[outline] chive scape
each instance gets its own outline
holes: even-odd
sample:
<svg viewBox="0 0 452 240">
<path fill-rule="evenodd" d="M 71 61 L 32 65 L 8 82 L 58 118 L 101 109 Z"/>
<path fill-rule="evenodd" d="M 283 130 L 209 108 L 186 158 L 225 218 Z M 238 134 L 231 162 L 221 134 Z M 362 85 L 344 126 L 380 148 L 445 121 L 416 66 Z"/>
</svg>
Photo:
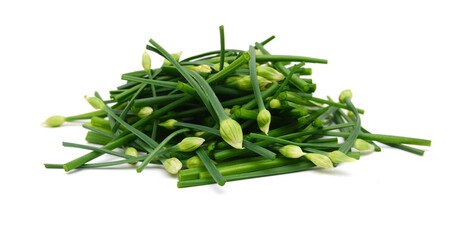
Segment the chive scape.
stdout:
<svg viewBox="0 0 452 240">
<path fill-rule="evenodd" d="M 226 182 L 225 178 L 222 175 L 215 166 L 212 161 L 209 157 L 206 152 L 203 148 L 201 148 L 196 151 L 196 152 L 199 158 L 202 162 L 206 168 L 211 177 L 221 186 L 223 186 Z"/>
<path fill-rule="evenodd" d="M 103 99 L 98 92 L 85 98 L 95 111 L 69 116 L 54 115 L 48 118 L 43 124 L 48 127 L 64 127 L 66 122 L 80 122 L 81 127 L 86 129 L 86 144 L 63 142 L 63 146 L 88 150 L 86 154 L 65 163 L 45 163 L 43 167 L 51 169 L 62 169 L 67 172 L 75 169 L 127 167 L 141 173 L 150 164 L 158 164 L 171 174 L 178 174 L 178 188 L 190 187 L 216 183 L 222 187 L 227 182 L 303 171 L 315 168 L 333 168 L 351 163 L 361 158 L 362 154 L 381 150 L 380 143 L 418 155 L 423 155 L 426 151 L 410 145 L 431 146 L 431 140 L 391 135 L 375 134 L 362 127 L 361 115 L 365 110 L 356 107 L 359 103 L 351 102 L 352 92 L 348 90 L 341 91 L 338 101 L 317 96 L 315 92 L 317 87 L 311 77 L 313 64 L 328 64 L 326 59 L 292 55 L 272 54 L 264 46 L 276 38 L 274 35 L 243 50 L 226 48 L 224 26 L 219 26 L 220 40 L 219 49 L 190 56 L 180 60 L 182 52 L 171 54 L 151 38 L 145 52 L 141 56 L 141 70 L 128 72 L 121 75 L 123 83 L 109 91 L 109 99 Z M 164 58 L 163 65 L 152 68 L 151 54 L 157 54 Z M 92 163 L 89 162 L 104 155 L 109 155 L 108 160 Z"/>
<path fill-rule="evenodd" d="M 222 24 L 219 28 L 220 32 L 220 49 L 221 47 L 220 54 L 220 62 L 219 69 L 220 71 L 223 70 L 224 65 L 225 51 L 225 42 L 224 31 L 224 27 Z"/>
</svg>

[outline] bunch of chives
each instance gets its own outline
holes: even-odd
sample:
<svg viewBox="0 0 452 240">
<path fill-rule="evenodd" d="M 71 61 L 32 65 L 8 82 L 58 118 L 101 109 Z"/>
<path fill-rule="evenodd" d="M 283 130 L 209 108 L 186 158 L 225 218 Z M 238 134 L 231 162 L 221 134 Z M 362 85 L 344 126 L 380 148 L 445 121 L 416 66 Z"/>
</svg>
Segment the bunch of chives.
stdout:
<svg viewBox="0 0 452 240">
<path fill-rule="evenodd" d="M 430 146 L 431 140 L 382 134 L 374 134 L 363 128 L 360 115 L 364 113 L 363 109 L 355 107 L 350 90 L 341 91 L 339 102 L 314 96 L 316 85 L 310 77 L 313 68 L 305 68 L 306 64 L 327 64 L 326 59 L 287 55 L 272 55 L 264 46 L 274 40 L 273 36 L 244 50 L 226 49 L 224 27 L 220 26 L 220 49 L 202 53 L 182 59 L 181 52 L 171 54 L 151 38 L 146 49 L 166 59 L 160 67 L 151 68 L 151 58 L 146 51 L 142 56 L 142 70 L 126 73 L 121 76 L 125 83 L 110 91 L 109 99 L 103 100 L 97 92 L 86 100 L 96 110 L 67 117 L 56 115 L 47 119 L 43 124 L 50 127 L 60 127 L 64 122 L 83 121 L 82 127 L 88 130 L 85 140 L 92 145 L 63 142 L 63 146 L 84 149 L 91 152 L 62 164 L 45 164 L 46 168 L 62 169 L 66 171 L 89 168 L 106 168 L 126 164 L 140 173 L 151 163 L 164 168 L 170 174 L 178 174 L 178 187 L 189 187 L 214 183 L 223 186 L 226 182 L 303 171 L 316 167 L 333 168 L 340 163 L 358 161 L 361 152 L 382 151 L 377 142 L 422 156 L 425 150 L 409 145 Z M 89 162 L 105 154 L 120 158 L 96 163 Z M 350 114 L 344 113 L 345 108 Z"/>
</svg>

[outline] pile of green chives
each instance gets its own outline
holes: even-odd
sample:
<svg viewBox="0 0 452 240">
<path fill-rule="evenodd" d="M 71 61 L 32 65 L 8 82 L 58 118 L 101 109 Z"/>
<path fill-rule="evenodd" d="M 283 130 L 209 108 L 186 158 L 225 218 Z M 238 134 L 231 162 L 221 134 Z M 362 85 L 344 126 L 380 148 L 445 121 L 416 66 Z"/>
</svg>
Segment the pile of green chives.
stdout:
<svg viewBox="0 0 452 240">
<path fill-rule="evenodd" d="M 57 127 L 66 122 L 83 120 L 82 127 L 88 130 L 85 140 L 91 145 L 63 142 L 63 146 L 85 149 L 91 152 L 64 164 L 44 164 L 46 168 L 55 168 L 70 171 L 74 169 L 105 167 L 127 164 L 136 166 L 136 172 L 143 172 L 148 164 L 160 164 L 169 173 L 178 175 L 180 188 L 216 183 L 223 186 L 227 181 L 231 181 L 303 171 L 317 167 L 334 168 L 340 163 L 358 161 L 362 152 L 382 151 L 376 142 L 423 156 L 424 150 L 409 145 L 430 146 L 431 140 L 371 133 L 362 127 L 360 116 L 365 110 L 356 107 L 352 101 L 352 92 L 346 89 L 340 93 L 338 102 L 313 96 L 316 86 L 310 77 L 313 69 L 305 67 L 306 64 L 326 64 L 327 60 L 308 57 L 270 54 L 264 46 L 273 40 L 274 36 L 250 46 L 245 50 L 225 49 L 224 27 L 220 25 L 220 49 L 181 59 L 181 52 L 170 54 L 158 43 L 151 39 L 145 48 L 165 58 L 163 65 L 158 68 L 151 69 L 151 59 L 146 50 L 142 57 L 143 70 L 123 74 L 121 78 L 127 82 L 110 91 L 109 99 L 104 99 L 96 92 L 93 97 L 85 98 L 97 111 L 67 117 L 53 116 L 47 119 L 44 124 L 50 127 Z M 88 163 L 105 154 L 116 156 L 119 160 L 97 163 Z M 119 148 L 123 151 L 112 151 Z"/>
</svg>

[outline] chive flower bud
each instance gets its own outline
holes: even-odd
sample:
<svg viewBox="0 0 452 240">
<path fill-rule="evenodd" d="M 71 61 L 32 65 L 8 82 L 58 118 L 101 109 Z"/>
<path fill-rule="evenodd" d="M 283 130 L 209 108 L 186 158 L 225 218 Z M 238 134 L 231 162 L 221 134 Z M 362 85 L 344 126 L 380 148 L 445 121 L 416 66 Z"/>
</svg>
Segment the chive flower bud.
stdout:
<svg viewBox="0 0 452 240">
<path fill-rule="evenodd" d="M 284 79 L 285 77 L 285 76 L 275 69 L 271 67 L 267 66 L 260 66 L 256 68 L 257 74 L 259 76 L 263 77 L 268 80 L 273 81 L 280 81 Z"/>
<path fill-rule="evenodd" d="M 159 123 L 158 125 L 165 128 L 169 130 L 174 130 L 176 129 L 175 125 L 177 122 L 177 120 L 173 119 L 168 119 L 167 121 Z"/>
<path fill-rule="evenodd" d="M 228 77 L 225 82 L 225 85 L 234 88 L 245 91 L 252 91 L 251 77 L 248 75 L 238 75 L 236 76 Z M 257 80 L 258 78 L 258 83 L 260 90 L 265 90 L 268 84 L 272 83 L 272 82 L 258 75 Z"/>
<path fill-rule="evenodd" d="M 353 162 L 357 160 L 356 159 L 348 156 L 342 152 L 337 150 L 328 154 L 328 156 L 333 163 Z"/>
<path fill-rule="evenodd" d="M 179 61 L 181 54 L 182 56 L 182 51 L 179 51 L 181 52 L 171 54 L 172 57 L 177 61 Z M 166 59 L 165 58 L 163 64 L 166 65 L 173 65 Z"/>
<path fill-rule="evenodd" d="M 89 104 L 94 108 L 97 109 L 101 109 L 106 106 L 105 105 L 104 102 L 100 99 L 96 97 L 88 97 L 86 96 L 84 97 Z"/>
<path fill-rule="evenodd" d="M 232 115 L 231 110 L 230 108 L 224 108 L 224 110 L 227 116 L 231 116 Z"/>
<path fill-rule="evenodd" d="M 65 117 L 59 115 L 55 115 L 48 118 L 46 120 L 43 124 L 44 124 L 49 127 L 58 127 L 64 123 L 65 121 Z"/>
<path fill-rule="evenodd" d="M 364 140 L 360 139 L 356 139 L 354 143 L 353 147 L 358 150 L 361 151 L 371 152 L 375 150 L 375 147 L 371 144 Z"/>
<path fill-rule="evenodd" d="M 349 111 L 348 110 L 347 115 L 350 119 L 353 119 L 355 116 L 353 112 L 351 111 Z"/>
<path fill-rule="evenodd" d="M 196 168 L 203 167 L 204 165 L 198 156 L 194 156 L 190 158 L 186 161 L 186 164 L 187 168 L 192 169 L 192 168 Z"/>
<path fill-rule="evenodd" d="M 279 151 L 284 157 L 291 158 L 299 158 L 305 154 L 299 146 L 293 145 L 285 145 L 279 149 Z"/>
<path fill-rule="evenodd" d="M 312 153 L 309 153 L 305 154 L 306 158 L 308 159 L 312 162 L 317 166 L 324 168 L 334 168 L 333 164 L 329 157 L 322 154 Z"/>
<path fill-rule="evenodd" d="M 152 114 L 153 112 L 153 108 L 148 106 L 141 108 L 139 112 L 138 113 L 138 117 L 140 118 L 144 118 Z"/>
<path fill-rule="evenodd" d="M 191 152 L 195 150 L 199 147 L 204 143 L 205 139 L 198 137 L 186 137 L 178 144 L 177 145 L 178 150 L 184 152 Z"/>
<path fill-rule="evenodd" d="M 322 128 L 323 126 L 323 124 L 322 120 L 318 119 L 316 119 L 312 122 L 312 126 L 316 128 Z"/>
<path fill-rule="evenodd" d="M 204 134 L 206 133 L 203 131 L 197 131 L 199 132 L 195 132 L 194 135 L 195 137 L 199 137 L 203 135 Z"/>
<path fill-rule="evenodd" d="M 268 134 L 269 129 L 271 120 L 271 114 L 268 110 L 264 109 L 258 113 L 257 120 L 258 125 L 260 130 L 266 134 Z"/>
<path fill-rule="evenodd" d="M 130 156 L 137 157 L 138 157 L 138 152 L 135 148 L 131 147 L 127 147 L 125 151 L 125 154 Z M 129 164 L 133 165 L 137 164 L 137 161 L 133 161 L 135 162 L 130 162 Z"/>
<path fill-rule="evenodd" d="M 243 143 L 243 134 L 242 129 L 239 123 L 236 121 L 230 118 L 229 118 L 220 122 L 220 133 L 224 141 L 226 142 L 233 147 L 237 149 L 243 149 L 242 145 Z"/>
<path fill-rule="evenodd" d="M 148 53 L 147 54 L 147 50 L 146 52 L 145 50 L 142 56 L 142 64 L 143 68 L 146 72 L 147 73 L 149 74 L 151 69 L 151 59 Z"/>
<path fill-rule="evenodd" d="M 352 94 L 351 90 L 347 89 L 349 90 L 346 90 L 342 91 L 339 97 L 339 101 L 342 103 L 345 103 L 345 99 L 349 98 L 350 99 L 352 98 Z"/>
<path fill-rule="evenodd" d="M 173 158 L 166 159 L 163 163 L 163 165 L 167 172 L 168 172 L 171 174 L 177 174 L 182 167 L 182 164 L 179 159 L 173 157 Z"/>
<path fill-rule="evenodd" d="M 211 70 L 210 66 L 206 65 L 200 65 L 196 66 L 190 66 L 186 67 L 194 71 L 206 73 L 210 73 L 212 72 L 212 68 Z"/>
<path fill-rule="evenodd" d="M 281 104 L 280 100 L 276 99 L 272 99 L 270 102 L 270 105 L 269 103 L 270 108 L 275 109 L 277 109 L 281 108 Z"/>
<path fill-rule="evenodd" d="M 220 70 L 220 63 L 217 63 L 213 65 L 212 68 L 217 72 L 221 71 Z M 223 69 L 227 67 L 228 65 L 229 67 L 229 64 L 225 62 L 224 61 Z"/>
</svg>

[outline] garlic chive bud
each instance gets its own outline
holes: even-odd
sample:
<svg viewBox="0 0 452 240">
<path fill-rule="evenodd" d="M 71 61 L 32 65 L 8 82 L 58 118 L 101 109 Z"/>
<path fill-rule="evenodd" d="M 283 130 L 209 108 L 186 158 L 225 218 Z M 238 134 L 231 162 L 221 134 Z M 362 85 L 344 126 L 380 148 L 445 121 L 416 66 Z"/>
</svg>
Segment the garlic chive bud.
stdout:
<svg viewBox="0 0 452 240">
<path fill-rule="evenodd" d="M 258 55 L 264 55 L 260 50 L 256 49 L 255 52 L 256 57 Z"/>
<path fill-rule="evenodd" d="M 145 50 L 142 56 L 142 64 L 143 68 L 146 72 L 147 73 L 149 74 L 151 69 L 151 59 L 149 55 Z"/>
<path fill-rule="evenodd" d="M 278 109 L 281 108 L 281 104 L 280 100 L 276 99 L 272 99 L 270 102 L 270 108 L 274 109 Z"/>
<path fill-rule="evenodd" d="M 204 143 L 205 139 L 198 137 L 185 137 L 177 146 L 178 150 L 184 152 L 191 152 L 195 150 L 199 147 Z"/>
<path fill-rule="evenodd" d="M 312 162 L 317 166 L 324 168 L 334 168 L 333 164 L 329 157 L 326 156 L 321 154 L 313 153 L 309 153 L 305 155 L 307 159 L 308 159 Z"/>
<path fill-rule="evenodd" d="M 210 66 L 206 65 L 201 65 L 197 66 L 190 66 L 186 67 L 194 71 L 206 73 L 210 73 L 212 72 L 212 68 L 211 70 Z"/>
<path fill-rule="evenodd" d="M 220 63 L 217 63 L 213 65 L 212 68 L 217 72 L 221 71 L 220 70 Z M 223 69 L 227 67 L 228 65 L 229 67 L 229 64 L 225 62 L 224 61 Z"/>
<path fill-rule="evenodd" d="M 144 118 L 152 114 L 153 112 L 153 108 L 148 106 L 141 108 L 139 112 L 138 113 L 138 117 L 140 118 Z"/>
<path fill-rule="evenodd" d="M 200 132 L 195 132 L 194 135 L 195 137 L 199 137 L 203 135 L 204 134 L 206 133 L 203 131 L 198 131 Z"/>
<path fill-rule="evenodd" d="M 97 109 L 101 109 L 106 106 L 105 105 L 104 102 L 100 99 L 96 97 L 88 97 L 86 96 L 84 97 L 89 104 L 94 108 Z"/>
<path fill-rule="evenodd" d="M 266 134 L 268 134 L 269 129 L 271 120 L 271 114 L 268 110 L 264 109 L 258 113 L 257 120 L 258 125 L 260 130 Z"/>
<path fill-rule="evenodd" d="M 260 66 L 256 68 L 257 74 L 259 76 L 263 77 L 268 80 L 273 81 L 280 81 L 284 79 L 285 77 L 285 76 L 275 69 L 271 67 L 267 66 Z"/>
<path fill-rule="evenodd" d="M 181 52 L 171 54 L 172 57 L 177 61 L 179 61 L 181 54 L 182 56 L 182 51 L 179 51 Z M 166 59 L 165 58 L 163 64 L 166 65 L 173 65 Z"/>
<path fill-rule="evenodd" d="M 169 130 L 174 130 L 176 129 L 175 125 L 177 122 L 177 120 L 173 119 L 169 119 L 166 121 L 158 124 L 158 125 L 165 128 Z"/>
<path fill-rule="evenodd" d="M 173 157 L 173 158 L 166 159 L 163 163 L 163 165 L 167 172 L 168 172 L 171 174 L 177 174 L 182 167 L 182 164 L 179 159 Z"/>
<path fill-rule="evenodd" d="M 279 151 L 284 157 L 291 158 L 299 158 L 305 154 L 299 146 L 293 145 L 285 145 L 279 149 Z"/>
<path fill-rule="evenodd" d="M 347 114 L 347 115 L 350 119 L 354 119 L 355 116 L 353 112 L 352 111 L 348 111 Z"/>
<path fill-rule="evenodd" d="M 59 115 L 55 115 L 48 118 L 46 120 L 43 124 L 44 124 L 49 127 L 58 127 L 64 123 L 65 121 L 65 117 Z"/>
<path fill-rule="evenodd" d="M 204 165 L 198 156 L 194 156 L 190 158 L 186 161 L 186 164 L 187 168 L 192 169 L 192 168 L 196 168 L 203 167 Z"/>
<path fill-rule="evenodd" d="M 232 115 L 231 110 L 230 108 L 224 108 L 224 110 L 227 116 L 231 116 Z"/>
<path fill-rule="evenodd" d="M 356 139 L 354 143 L 353 147 L 358 150 L 361 151 L 371 152 L 375 150 L 375 147 L 371 144 L 364 140 L 360 139 Z"/>
<path fill-rule="evenodd" d="M 125 154 L 130 156 L 137 157 L 138 157 L 138 152 L 135 148 L 131 147 L 127 147 L 125 151 Z M 129 164 L 133 165 L 137 164 L 137 161 L 133 161 L 135 162 L 129 162 Z"/>
<path fill-rule="evenodd" d="M 251 79 L 249 75 L 236 75 L 238 76 L 233 76 L 226 79 L 225 84 L 227 86 L 241 90 L 246 91 L 252 91 L 252 88 Z M 260 90 L 265 90 L 267 86 L 268 85 L 272 83 L 272 82 L 258 75 L 257 80 L 258 78 L 258 83 Z"/>
<path fill-rule="evenodd" d="M 322 120 L 318 119 L 316 119 L 312 122 L 312 126 L 316 128 L 322 128 L 323 126 L 323 124 Z"/>
<path fill-rule="evenodd" d="M 242 129 L 239 123 L 234 120 L 230 118 L 229 118 L 220 122 L 220 133 L 224 141 L 226 142 L 233 147 L 237 149 L 243 149 L 242 145 L 243 143 L 243 134 Z"/>
<path fill-rule="evenodd" d="M 350 99 L 352 98 L 352 94 L 351 90 L 346 90 L 342 91 L 339 97 L 339 101 L 342 103 L 345 103 L 345 99 L 349 98 Z"/>
<path fill-rule="evenodd" d="M 338 151 L 334 151 L 330 153 L 329 152 L 328 156 L 333 163 L 353 162 L 357 160 L 356 159 L 348 156 L 342 152 Z"/>
</svg>

